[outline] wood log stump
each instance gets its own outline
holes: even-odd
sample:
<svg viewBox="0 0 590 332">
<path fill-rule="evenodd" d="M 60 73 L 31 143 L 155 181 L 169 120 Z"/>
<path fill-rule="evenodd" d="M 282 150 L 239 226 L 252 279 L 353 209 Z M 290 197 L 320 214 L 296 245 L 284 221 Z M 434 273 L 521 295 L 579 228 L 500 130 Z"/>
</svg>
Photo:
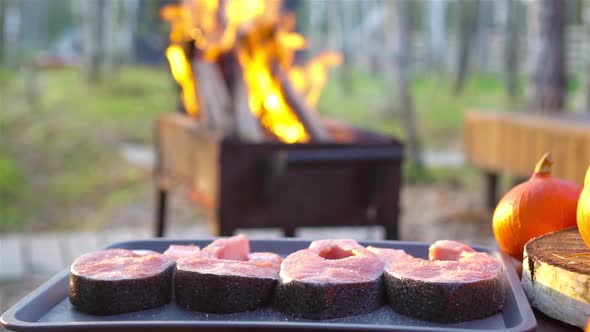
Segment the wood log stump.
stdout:
<svg viewBox="0 0 590 332">
<path fill-rule="evenodd" d="M 524 255 L 522 281 L 523 287 L 532 306 L 551 317 L 579 327 L 584 328 L 590 314 L 590 251 L 581 238 L 577 228 L 572 228 L 565 230 L 551 233 L 529 241 L 524 248 Z"/>
</svg>

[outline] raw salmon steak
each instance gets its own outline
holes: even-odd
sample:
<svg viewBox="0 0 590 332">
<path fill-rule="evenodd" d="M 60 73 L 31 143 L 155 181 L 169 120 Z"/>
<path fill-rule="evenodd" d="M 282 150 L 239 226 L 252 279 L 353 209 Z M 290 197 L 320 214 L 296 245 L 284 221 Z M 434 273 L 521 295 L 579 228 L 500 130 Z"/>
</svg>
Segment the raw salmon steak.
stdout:
<svg viewBox="0 0 590 332">
<path fill-rule="evenodd" d="M 275 293 L 275 306 L 281 311 L 297 317 L 302 317 L 310 319 L 329 319 L 372 312 L 382 305 L 382 278 L 384 263 L 375 255 L 353 240 L 322 240 L 312 242 L 308 249 L 301 250 L 287 256 L 281 265 L 280 280 Z"/>
<path fill-rule="evenodd" d="M 454 241 L 444 241 L 436 241 L 429 249 L 429 260 L 420 259 L 407 254 L 402 250 L 368 247 L 367 249 L 383 259 L 385 263 L 384 279 L 388 303 L 396 311 L 405 315 L 429 321 L 444 323 L 453 323 L 482 318 L 494 314 L 502 308 L 505 298 L 505 291 L 502 282 L 503 270 L 501 264 L 493 257 L 486 253 L 476 252 L 467 245 Z"/>
<path fill-rule="evenodd" d="M 164 250 L 164 255 L 176 261 L 177 260 L 182 257 L 183 257 L 201 252 L 200 251 L 200 247 L 193 245 L 174 245 L 174 244 L 169 246 L 169 247 L 165 252 Z"/>
<path fill-rule="evenodd" d="M 186 309 L 197 311 L 220 313 L 227 313 L 254 310 L 271 302 L 278 279 L 279 270 L 282 259 L 279 255 L 272 253 L 251 253 L 248 238 L 242 234 L 233 237 L 215 240 L 199 252 L 190 254 L 178 259 L 174 279 L 175 296 L 177 304 Z"/>
<path fill-rule="evenodd" d="M 90 253 L 81 256 L 75 260 L 71 267 L 69 290 L 69 298 L 74 308 L 80 311 L 93 314 L 108 315 L 141 310 L 160 306 L 170 302 L 172 291 L 172 276 L 175 262 L 164 255 L 151 251 L 139 250 L 109 249 Z"/>
</svg>

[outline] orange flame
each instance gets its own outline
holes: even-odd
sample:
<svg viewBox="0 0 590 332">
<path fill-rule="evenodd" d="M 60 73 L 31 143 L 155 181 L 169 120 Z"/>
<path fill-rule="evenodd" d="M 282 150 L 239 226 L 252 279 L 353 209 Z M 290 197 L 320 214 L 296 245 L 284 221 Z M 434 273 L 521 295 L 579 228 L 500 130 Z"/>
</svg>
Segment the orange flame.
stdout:
<svg viewBox="0 0 590 332">
<path fill-rule="evenodd" d="M 174 78 L 181 87 L 182 89 L 182 95 L 181 93 L 183 103 L 188 114 L 192 116 L 198 116 L 199 111 L 196 93 L 196 83 L 193 78 L 192 69 L 183 49 L 177 45 L 170 45 L 166 51 L 166 56 L 169 61 L 172 74 Z"/>
<path fill-rule="evenodd" d="M 306 101 L 310 106 L 316 106 L 323 90 L 327 82 L 328 76 L 328 69 L 332 67 L 340 65 L 342 62 L 342 58 L 340 54 L 329 52 L 325 52 L 313 59 L 304 67 L 293 67 L 288 72 L 289 77 L 293 83 L 294 87 L 299 91 L 305 95 Z"/>
<path fill-rule="evenodd" d="M 243 76 L 248 92 L 248 100 L 252 113 L 259 118 L 261 124 L 284 142 L 292 143 L 309 141 L 309 135 L 285 99 L 275 71 L 279 69 L 287 74 L 295 89 L 304 96 L 306 103 L 310 106 L 316 106 L 327 79 L 327 72 L 330 67 L 340 64 L 341 58 L 338 54 L 326 53 L 314 58 L 305 66 L 300 67 L 292 66 L 295 52 L 306 47 L 306 41 L 300 34 L 293 32 L 295 25 L 295 19 L 293 15 L 281 13 L 281 0 L 183 0 L 179 6 L 167 6 L 161 12 L 162 17 L 171 24 L 170 40 L 172 44 L 167 52 L 173 75 L 183 89 L 183 101 L 187 109 L 194 110 L 194 114 L 198 114 L 196 97 L 191 99 L 188 94 L 195 91 L 196 86 L 190 68 L 190 63 L 179 55 L 182 48 L 173 45 L 184 42 L 192 42 L 204 60 L 213 62 L 222 54 L 232 51 L 236 56 L 243 72 Z"/>
</svg>

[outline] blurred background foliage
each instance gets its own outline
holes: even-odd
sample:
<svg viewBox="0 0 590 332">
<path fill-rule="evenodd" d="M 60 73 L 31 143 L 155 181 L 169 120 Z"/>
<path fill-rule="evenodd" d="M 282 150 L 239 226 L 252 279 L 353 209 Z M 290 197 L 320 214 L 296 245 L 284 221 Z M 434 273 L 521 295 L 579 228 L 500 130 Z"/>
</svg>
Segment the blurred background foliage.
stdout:
<svg viewBox="0 0 590 332">
<path fill-rule="evenodd" d="M 151 172 L 131 164 L 121 154 L 122 147 L 129 145 L 149 146 L 152 142 L 153 122 L 157 113 L 174 111 L 178 102 L 178 92 L 164 58 L 168 30 L 157 11 L 170 1 L 148 0 L 0 0 L 0 108 L 0 232 L 29 229 L 86 228 L 101 227 L 106 219 L 131 202 L 145 201 L 151 204 Z M 432 0 L 409 1 L 407 6 L 398 6 L 399 1 L 373 0 L 325 1 L 317 0 L 289 0 L 285 4 L 297 12 L 298 28 L 309 40 L 309 54 L 313 55 L 327 48 L 345 55 L 344 65 L 333 71 L 318 108 L 319 112 L 362 127 L 404 138 L 414 132 L 421 146 L 420 154 L 436 153 L 460 155 L 460 137 L 463 112 L 468 109 L 498 109 L 520 111 L 528 105 L 536 57 L 534 16 L 545 1 L 503 0 Z M 567 20 L 567 110 L 581 113 L 587 110 L 590 42 L 590 3 L 584 0 L 566 0 L 564 4 Z M 411 163 L 406 166 L 406 182 L 474 188 L 480 185 L 475 172 L 464 165 L 447 166 L 427 162 L 422 172 Z M 408 128 L 399 100 L 396 60 L 406 57 L 415 128 Z M 467 65 L 461 59 L 463 46 L 469 48 Z M 407 43 L 400 45 L 400 31 L 405 31 Z M 457 83 L 462 69 L 466 74 L 462 83 Z M 406 17 L 407 26 L 401 26 L 400 17 Z"/>
</svg>

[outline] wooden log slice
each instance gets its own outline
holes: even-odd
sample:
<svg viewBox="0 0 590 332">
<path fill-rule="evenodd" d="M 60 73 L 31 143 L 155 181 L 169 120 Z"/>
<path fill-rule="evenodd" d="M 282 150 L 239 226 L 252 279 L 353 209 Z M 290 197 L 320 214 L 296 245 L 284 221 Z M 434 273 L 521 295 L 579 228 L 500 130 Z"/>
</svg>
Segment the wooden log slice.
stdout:
<svg viewBox="0 0 590 332">
<path fill-rule="evenodd" d="M 590 314 L 590 251 L 581 238 L 577 228 L 569 229 L 548 234 L 529 241 L 525 246 L 524 251 L 522 282 L 523 287 L 532 306 L 551 317 L 576 326 L 584 328 Z"/>
</svg>

